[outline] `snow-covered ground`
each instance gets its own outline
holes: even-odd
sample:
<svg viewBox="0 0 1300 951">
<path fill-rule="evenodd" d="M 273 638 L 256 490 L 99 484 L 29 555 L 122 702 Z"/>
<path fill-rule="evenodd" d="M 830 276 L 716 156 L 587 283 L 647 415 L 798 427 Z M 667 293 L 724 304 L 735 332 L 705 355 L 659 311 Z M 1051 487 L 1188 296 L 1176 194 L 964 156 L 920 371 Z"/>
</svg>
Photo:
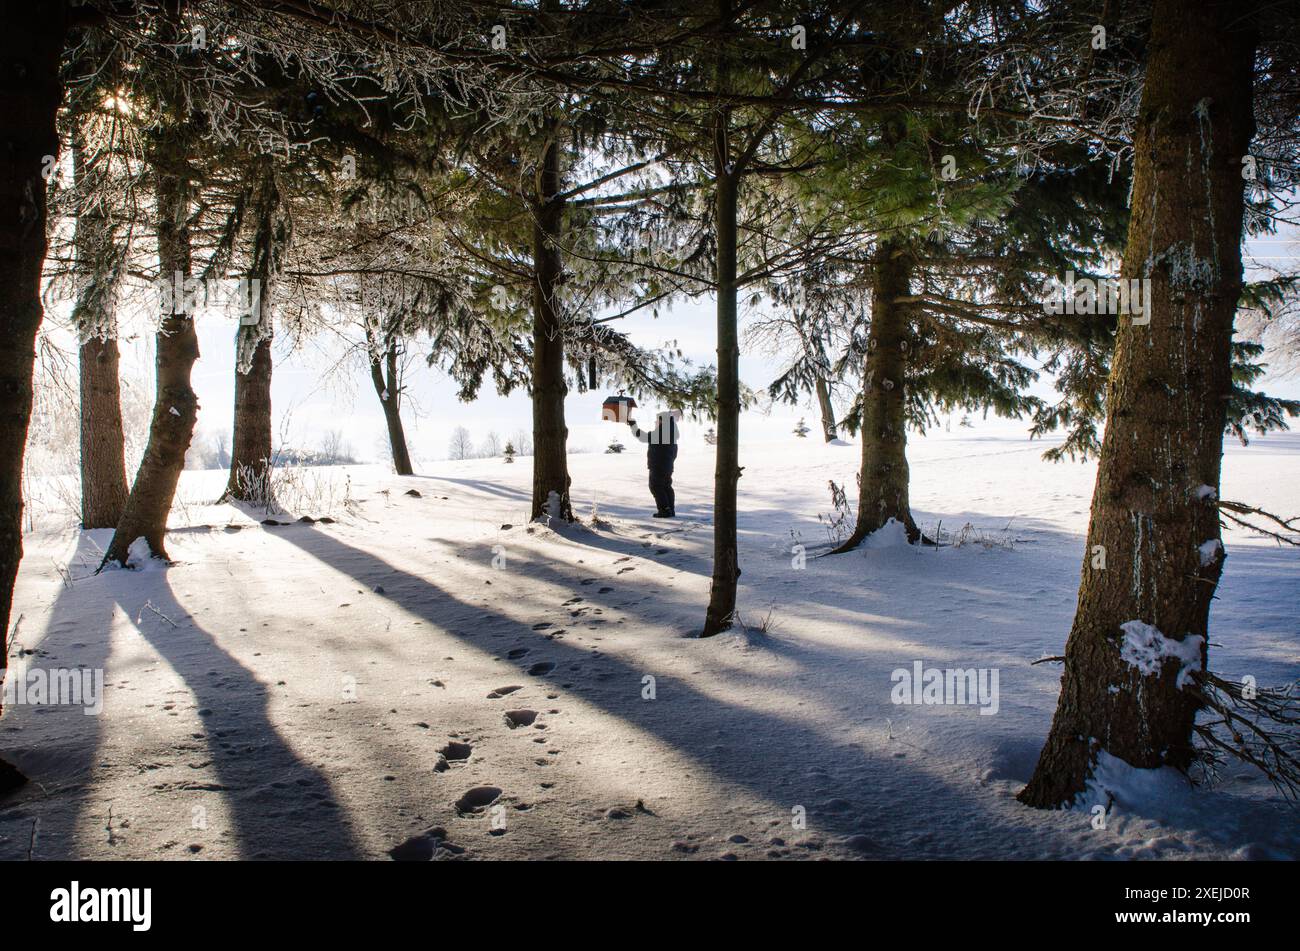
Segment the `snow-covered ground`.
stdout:
<svg viewBox="0 0 1300 951">
<path fill-rule="evenodd" d="M 584 523 L 558 532 L 526 523 L 530 460 L 441 462 L 408 479 L 369 466 L 302 473 L 283 493 L 293 513 L 336 521 L 263 526 L 264 513 L 211 504 L 224 474 L 186 472 L 168 543 L 176 565 L 92 574 L 109 533 L 40 529 L 29 534 L 15 602 L 23 657 L 11 667 L 104 669 L 102 714 L 67 705 L 11 705 L 0 722 L 0 753 L 34 780 L 0 805 L 0 856 L 7 858 L 381 858 L 404 842 L 403 854 L 492 858 L 1300 858 L 1300 821 L 1263 778 L 1235 769 L 1215 788 L 1191 790 L 1171 775 L 1133 776 L 1106 764 L 1117 802 L 1100 830 L 1089 808 L 1047 814 L 1023 808 L 1012 798 L 1030 772 L 1054 710 L 1060 666 L 1031 662 L 1061 652 L 1074 608 L 1094 466 L 1041 462 L 1043 445 L 985 428 L 936 434 L 911 446 L 916 520 L 964 543 L 939 549 L 882 546 L 823 559 L 829 479 L 852 487 L 858 449 L 786 437 L 744 445 L 740 516 L 743 627 L 711 640 L 696 640 L 710 584 L 712 453 L 694 432 L 677 463 L 678 521 L 653 520 L 641 454 L 572 456 L 573 494 Z M 1225 674 L 1281 684 L 1300 673 L 1300 557 L 1235 531 L 1212 620 L 1211 665 Z M 1227 447 L 1223 496 L 1293 515 L 1300 510 L 1300 436 L 1287 434 Z M 895 705 L 893 671 L 926 666 L 997 671 L 996 714 L 971 705 Z"/>
</svg>

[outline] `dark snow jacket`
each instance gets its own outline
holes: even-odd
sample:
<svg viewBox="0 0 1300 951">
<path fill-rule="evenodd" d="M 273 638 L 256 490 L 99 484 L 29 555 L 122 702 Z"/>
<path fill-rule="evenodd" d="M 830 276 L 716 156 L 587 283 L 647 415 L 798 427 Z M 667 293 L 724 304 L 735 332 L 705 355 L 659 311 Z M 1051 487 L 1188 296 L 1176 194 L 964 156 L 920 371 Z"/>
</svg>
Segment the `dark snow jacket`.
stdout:
<svg viewBox="0 0 1300 951">
<path fill-rule="evenodd" d="M 676 457 L 679 432 L 675 419 L 670 411 L 657 414 L 654 427 L 648 431 L 643 431 L 633 422 L 628 422 L 633 435 L 648 446 L 647 457 L 648 468 L 670 468 Z"/>
</svg>

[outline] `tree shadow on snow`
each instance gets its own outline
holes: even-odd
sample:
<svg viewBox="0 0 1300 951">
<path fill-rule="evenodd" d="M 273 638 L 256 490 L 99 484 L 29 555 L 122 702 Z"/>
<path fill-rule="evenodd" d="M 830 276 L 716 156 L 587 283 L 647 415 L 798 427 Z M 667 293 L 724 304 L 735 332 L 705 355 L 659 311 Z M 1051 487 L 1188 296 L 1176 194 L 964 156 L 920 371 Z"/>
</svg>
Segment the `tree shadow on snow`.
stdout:
<svg viewBox="0 0 1300 951">
<path fill-rule="evenodd" d="M 112 570 L 80 579 L 59 595 L 50 612 L 50 632 L 38 645 L 55 657 L 89 667 L 105 667 L 106 710 L 134 701 L 113 682 L 125 683 L 109 664 L 109 633 L 114 604 L 129 616 L 137 632 L 182 679 L 200 717 L 203 731 L 190 737 L 203 743 L 214 782 L 178 760 L 169 774 L 131 764 L 123 768 L 137 769 L 141 803 L 154 796 L 168 797 L 153 821 L 166 824 L 169 809 L 177 823 L 173 839 L 202 842 L 214 833 L 191 829 L 194 805 L 217 813 L 206 796 L 215 793 L 230 817 L 232 835 L 240 858 L 353 858 L 359 853 L 350 821 L 338 804 L 325 774 L 298 757 L 270 720 L 268 690 L 255 674 L 219 646 L 213 635 L 197 624 L 174 596 L 166 572 L 186 569 L 151 564 L 141 571 Z M 59 716 L 58 731 L 72 737 L 65 750 L 14 751 L 14 756 L 33 780 L 28 790 L 47 779 L 56 785 L 54 795 L 76 794 L 79 807 L 54 822 L 42 822 L 43 847 L 36 857 L 103 856 L 75 844 L 99 815 L 91 813 L 97 769 L 118 768 L 102 762 L 105 737 L 101 717 L 55 708 Z M 71 624 L 59 618 L 75 604 L 80 611 Z M 167 698 L 150 697 L 155 712 Z M 94 605 L 94 615 L 88 618 L 83 606 Z M 130 720 L 118 719 L 117 728 L 126 728 Z M 27 837 L 19 835 L 24 854 Z M 18 794 L 29 801 L 34 792 Z"/>
<path fill-rule="evenodd" d="M 692 630 L 703 612 L 703 601 L 605 572 L 623 563 L 571 565 L 535 552 L 518 570 L 537 582 L 538 596 L 523 595 L 533 615 L 522 622 L 371 554 L 317 528 L 285 532 L 282 538 L 367 585 L 386 584 L 391 602 L 486 652 L 501 653 L 513 646 L 528 646 L 521 673 L 538 662 L 555 665 L 539 678 L 618 719 L 646 731 L 711 771 L 720 781 L 743 787 L 779 807 L 772 817 L 788 825 L 790 808 L 805 807 L 811 833 L 856 836 L 857 850 L 874 858 L 1105 857 L 1111 852 L 1093 833 L 1088 814 L 1036 812 L 1009 802 L 1037 758 L 1059 687 L 1059 668 L 1031 665 L 1043 643 L 1064 642 L 1073 608 L 1072 598 L 1050 608 L 1041 602 L 1045 591 L 1071 588 L 1082 553 L 1082 540 L 1048 522 L 1020 519 L 1020 548 L 939 552 L 907 550 L 917 561 L 891 565 L 888 557 L 869 563 L 879 579 L 881 564 L 905 576 L 939 565 L 927 582 L 936 590 L 955 589 L 960 611 L 983 601 L 986 618 L 972 623 L 968 638 L 926 647 L 923 632 L 935 623 L 933 598 L 900 599 L 894 590 L 874 590 L 870 582 L 844 592 L 834 610 L 861 615 L 867 603 L 886 614 L 872 618 L 872 630 L 892 630 L 911 644 L 847 649 L 807 638 L 760 638 L 758 648 L 795 664 L 806 675 L 797 687 L 786 675 L 750 674 L 742 655 L 726 676 L 748 694 L 766 688 L 795 693 L 797 705 L 832 706 L 840 710 L 846 727 L 871 720 L 891 739 L 879 745 L 841 740 L 833 727 L 808 723 L 792 708 L 787 716 L 718 697 L 682 679 L 582 646 L 531 629 L 532 617 L 578 628 L 592 618 L 570 619 L 560 599 L 577 593 L 597 605 L 597 584 L 613 588 L 606 609 L 628 614 L 629 625 L 605 624 L 588 632 L 630 647 L 637 636 L 659 640 L 658 630 Z M 1294 835 L 1287 836 L 1286 804 L 1220 789 L 1210 795 L 1192 794 L 1173 809 L 1127 802 L 1125 822 L 1149 819 L 1210 838 L 1222 849 L 1247 838 L 1294 851 Z M 1021 718 L 982 717 L 974 707 L 901 708 L 891 704 L 888 671 L 919 658 L 946 666 L 1003 667 L 1002 702 Z M 615 554 L 650 558 L 646 551 L 585 529 L 563 538 Z M 986 584 L 990 566 L 996 576 L 1037 579 L 1012 585 L 1023 600 L 1010 608 L 999 603 L 1008 592 Z M 516 628 L 512 637 L 489 644 L 481 637 L 486 613 Z M 829 561 L 838 568 L 821 585 L 864 572 L 862 560 L 848 554 Z M 490 562 L 491 541 L 457 549 L 459 557 Z M 657 677 L 658 702 L 644 702 L 638 689 L 646 672 Z M 724 639 L 687 646 L 717 660 Z M 959 519 L 992 525 L 1006 520 L 981 513 L 961 513 Z M 824 672 L 856 668 L 864 675 L 827 681 Z M 969 772 L 953 775 L 936 772 L 955 761 L 968 764 Z M 950 752 L 936 762 L 929 759 L 928 744 L 943 745 Z M 763 589 L 772 582 L 760 566 L 750 584 Z M 1041 729 L 1026 730 L 1024 716 L 1041 721 Z M 1039 623 L 1025 626 L 1025 611 Z"/>
<path fill-rule="evenodd" d="M 81 706 L 6 704 L 0 730 L 0 755 L 20 768 L 30 781 L 4 800 L 0 823 L 4 859 L 47 858 L 76 858 L 83 854 L 81 839 L 102 834 L 103 816 L 91 805 L 102 738 L 103 717 L 86 714 Z M 112 599 L 84 596 L 87 586 L 93 587 L 93 571 L 101 559 L 112 530 L 81 532 L 67 569 L 72 583 L 64 583 L 49 610 L 45 632 L 38 640 L 27 630 L 18 638 L 25 649 L 36 653 L 10 656 L 9 678 L 18 678 L 23 671 L 69 668 L 104 669 L 111 651 L 109 631 L 113 610 Z M 105 688 L 113 682 L 106 672 Z"/>
<path fill-rule="evenodd" d="M 213 635 L 195 623 L 175 597 L 164 572 L 144 572 L 144 578 L 158 578 L 143 591 L 120 571 L 114 580 L 129 582 L 117 586 L 113 594 L 121 608 L 132 616 L 137 630 L 181 677 L 192 694 L 203 724 L 203 735 L 241 858 L 347 859 L 360 854 L 349 818 L 337 801 L 328 778 L 321 770 L 303 761 L 280 734 L 270 718 L 268 689 L 253 672 L 220 647 Z M 177 626 L 140 609 L 140 596 L 145 593 L 157 611 Z"/>
<path fill-rule="evenodd" d="M 1008 837 L 1034 842 L 1041 855 L 1061 849 L 1060 822 L 1045 821 L 1026 831 L 1027 822 L 1012 821 L 990 810 L 990 792 L 971 779 L 966 785 L 933 776 L 920 748 L 902 736 L 887 748 L 870 749 L 800 715 L 794 707 L 782 713 L 717 696 L 683 678 L 561 639 L 547 639 L 550 630 L 533 631 L 528 619 L 517 621 L 489 605 L 475 604 L 433 580 L 402 569 L 317 527 L 294 527 L 277 536 L 368 587 L 383 585 L 387 600 L 471 646 L 495 655 L 516 644 L 530 649 L 519 665 L 518 682 L 541 682 L 653 736 L 715 776 L 720 794 L 730 785 L 746 790 L 772 807 L 772 834 L 796 839 L 806 835 L 849 842 L 845 855 L 898 858 L 1006 855 Z M 889 708 L 888 687 L 871 697 L 844 687 L 836 699 L 815 679 L 801 690 L 803 703 L 843 703 L 846 723 L 862 720 L 864 710 L 883 721 Z M 671 628 L 677 619 L 698 620 L 703 604 L 658 595 L 652 599 L 617 606 L 643 624 Z M 587 565 L 565 570 L 541 560 L 528 563 L 528 575 L 568 593 L 591 594 L 580 582 Z M 554 618 L 556 628 L 570 623 L 558 599 L 555 605 L 532 603 L 537 619 Z M 688 646 L 712 656 L 729 649 L 726 636 Z M 514 628 L 514 638 L 489 644 L 482 635 L 501 624 Z M 657 700 L 649 703 L 641 698 L 642 678 L 648 673 L 656 677 Z M 806 810 L 808 832 L 791 832 L 790 819 L 795 806 Z M 599 631 L 609 641 L 628 630 L 609 623 Z M 961 843 L 944 837 L 943 826 L 963 829 Z M 792 689 L 787 681 L 772 682 L 773 689 Z M 490 558 L 490 549 L 480 545 L 479 557 Z M 610 578 L 610 583 L 631 586 L 632 582 Z M 539 662 L 551 667 L 532 674 Z"/>
</svg>

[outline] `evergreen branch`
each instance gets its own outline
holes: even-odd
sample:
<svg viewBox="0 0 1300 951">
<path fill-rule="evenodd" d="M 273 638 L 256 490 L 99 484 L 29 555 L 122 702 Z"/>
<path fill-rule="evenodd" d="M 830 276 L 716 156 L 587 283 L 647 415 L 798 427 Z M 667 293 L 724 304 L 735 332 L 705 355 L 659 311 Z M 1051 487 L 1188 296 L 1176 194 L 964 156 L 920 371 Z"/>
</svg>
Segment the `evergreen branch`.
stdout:
<svg viewBox="0 0 1300 951">
<path fill-rule="evenodd" d="M 1259 688 L 1228 680 L 1210 671 L 1191 671 L 1196 687 L 1189 688 L 1205 708 L 1218 714 L 1219 718 L 1196 723 L 1193 730 L 1205 745 L 1199 753 L 1208 771 L 1214 772 L 1221 760 L 1220 754 L 1227 754 L 1260 770 L 1283 796 L 1293 803 L 1300 802 L 1300 696 L 1295 682 L 1282 689 Z"/>
<path fill-rule="evenodd" d="M 1281 534 L 1245 519 L 1236 517 L 1238 515 L 1254 515 L 1272 521 L 1286 531 L 1294 533 L 1300 532 L 1300 516 L 1285 519 L 1260 508 L 1226 500 L 1219 500 L 1217 504 L 1222 518 L 1240 527 L 1268 536 L 1283 544 L 1300 547 L 1300 539 Z"/>
</svg>

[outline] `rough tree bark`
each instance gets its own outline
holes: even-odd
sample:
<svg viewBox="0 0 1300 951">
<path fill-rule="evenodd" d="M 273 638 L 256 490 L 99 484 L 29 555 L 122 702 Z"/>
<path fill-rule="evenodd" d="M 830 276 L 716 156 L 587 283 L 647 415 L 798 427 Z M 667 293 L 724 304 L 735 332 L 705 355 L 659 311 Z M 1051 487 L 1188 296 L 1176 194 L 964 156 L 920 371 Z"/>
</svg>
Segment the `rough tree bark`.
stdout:
<svg viewBox="0 0 1300 951">
<path fill-rule="evenodd" d="M 1205 669 L 1209 608 L 1224 561 L 1217 506 L 1226 400 L 1230 390 L 1230 341 L 1240 287 L 1243 202 L 1242 159 L 1253 135 L 1252 88 L 1254 40 L 1239 4 L 1158 0 L 1153 11 L 1145 86 L 1136 129 L 1131 219 L 1122 277 L 1151 279 L 1144 326 L 1121 317 L 1107 394 L 1107 421 L 1093 500 L 1076 616 L 1067 642 L 1061 692 L 1050 734 L 1021 802 L 1047 809 L 1076 801 L 1102 751 L 1139 768 L 1189 767 L 1197 702 L 1184 687 L 1188 670 Z"/>
<path fill-rule="evenodd" d="M 115 296 L 123 271 L 126 250 L 120 246 L 102 194 L 102 171 L 94 167 L 77 128 L 73 134 L 73 167 L 78 190 L 84 197 L 79 207 L 73 234 L 79 285 L 70 320 L 79 334 L 81 519 L 83 529 L 113 528 L 121 518 L 129 492 L 125 469 L 123 424 L 121 408 Z"/>
<path fill-rule="evenodd" d="M 854 532 L 836 551 L 849 551 L 892 519 L 903 525 L 910 543 L 922 538 L 909 509 L 909 468 L 906 456 L 906 385 L 909 318 L 906 305 L 896 302 L 908 294 L 912 265 L 905 246 L 887 240 L 877 249 L 874 265 L 871 322 L 864 371 L 861 424 L 862 458 L 858 512 Z"/>
<path fill-rule="evenodd" d="M 825 442 L 829 443 L 837 438 L 837 428 L 834 413 L 834 408 L 831 400 L 829 385 L 823 377 L 819 376 L 815 379 L 815 393 L 818 401 Z"/>
<path fill-rule="evenodd" d="M 43 316 L 40 294 L 41 274 L 46 251 L 46 182 L 43 174 L 58 151 L 56 116 L 62 97 L 59 67 L 67 26 L 67 5 L 63 2 L 40 4 L 4 0 L 0 5 L 0 101 L 0 159 L 0 637 L 8 647 L 13 590 L 22 553 L 22 470 L 31 408 L 36 335 Z M 0 760 L 0 790 L 9 790 L 25 781 L 20 772 Z M 0 677 L 5 673 L 8 649 L 0 650 Z"/>
<path fill-rule="evenodd" d="M 387 337 L 382 348 L 378 345 L 378 341 L 372 338 L 369 343 L 369 363 L 372 382 L 383 411 L 388 431 L 394 470 L 397 475 L 413 475 L 413 468 L 407 445 L 400 413 L 400 371 L 397 336 L 393 334 Z M 385 369 L 388 375 L 385 381 Z"/>
<path fill-rule="evenodd" d="M 279 213 L 280 197 L 272 171 L 267 171 L 259 199 L 249 279 L 258 281 L 258 291 L 249 293 L 257 303 L 254 322 L 241 325 L 236 334 L 236 363 L 231 463 L 225 497 L 245 501 L 270 501 L 269 473 L 272 456 L 272 344 L 274 329 L 272 302 L 275 275 L 287 242 L 286 225 Z"/>
<path fill-rule="evenodd" d="M 165 527 L 197 419 L 198 399 L 191 385 L 191 369 L 200 355 L 190 293 L 186 292 L 191 273 L 191 173 L 187 159 L 188 138 L 181 132 L 185 118 L 177 115 L 152 147 L 151 162 L 154 169 L 160 280 L 168 282 L 172 289 L 156 335 L 156 395 L 147 445 L 124 511 L 103 561 L 126 565 L 131 544 L 143 536 L 153 557 L 166 559 Z"/>
<path fill-rule="evenodd" d="M 237 365 L 235 375 L 234 410 L 230 471 L 225 493 L 226 498 L 243 501 L 269 501 L 269 472 L 272 454 L 271 395 L 272 373 L 272 332 L 269 325 L 261 332 L 255 327 L 241 327 L 237 333 L 236 347 L 238 357 L 242 362 L 246 348 L 252 349 L 246 372 Z M 261 307 L 268 307 L 265 287 Z"/>
<path fill-rule="evenodd" d="M 713 155 L 716 219 L 716 305 L 718 380 L 714 512 L 714 552 L 709 604 L 701 636 L 707 638 L 730 628 L 735 614 L 739 576 L 737 532 L 737 485 L 740 475 L 738 438 L 740 407 L 737 318 L 737 202 L 739 170 L 732 165 L 729 108 L 719 106 L 713 118 Z M 731 7 L 729 0 L 718 0 L 722 23 L 730 23 Z M 719 88 L 725 87 L 726 65 L 719 63 Z"/>
<path fill-rule="evenodd" d="M 562 272 L 559 247 L 565 205 L 558 197 L 560 190 L 559 148 L 557 123 L 551 122 L 548 126 L 536 177 L 533 236 L 533 254 L 535 283 L 533 291 L 533 348 L 532 393 L 534 456 L 531 518 L 549 517 L 573 521 L 567 458 L 567 429 L 564 408 L 567 387 L 564 376 L 564 353 L 562 319 L 557 307 Z"/>
<path fill-rule="evenodd" d="M 129 494 L 125 471 L 123 424 L 120 401 L 119 366 L 119 349 L 116 339 L 90 336 L 81 343 L 79 350 L 80 400 L 80 459 L 82 527 L 86 529 L 110 528 L 118 525 Z"/>
</svg>

